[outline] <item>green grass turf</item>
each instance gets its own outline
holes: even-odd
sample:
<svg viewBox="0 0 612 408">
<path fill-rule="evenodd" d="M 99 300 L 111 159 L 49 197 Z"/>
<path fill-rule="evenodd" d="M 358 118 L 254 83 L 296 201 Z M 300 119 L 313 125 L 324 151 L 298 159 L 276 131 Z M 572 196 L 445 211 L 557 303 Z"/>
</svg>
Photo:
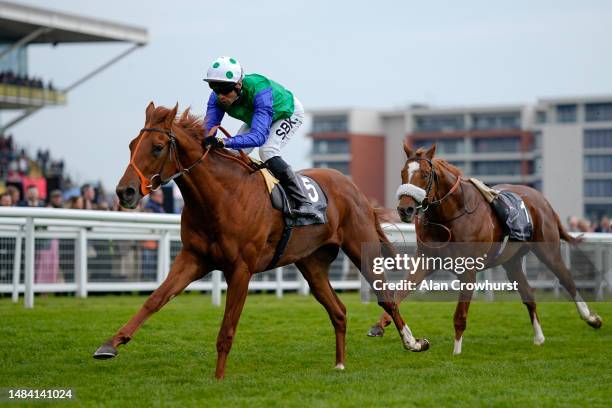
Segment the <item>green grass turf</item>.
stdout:
<svg viewBox="0 0 612 408">
<path fill-rule="evenodd" d="M 25 310 L 21 304 L 13 305 L 8 298 L 0 299 L 0 387 L 39 388 L 73 388 L 78 400 L 71 405 L 136 406 L 383 406 L 610 406 L 612 402 L 612 303 L 591 303 L 592 308 L 604 318 L 601 330 L 594 330 L 581 321 L 572 303 L 541 303 L 538 307 L 547 343 L 539 347 L 532 344 L 533 332 L 524 306 L 520 302 L 472 303 L 461 356 L 452 356 L 454 303 L 407 302 L 402 305 L 403 315 L 417 337 L 428 337 L 432 348 L 423 354 L 405 351 L 395 330 L 388 329 L 385 338 L 367 338 L 365 332 L 381 312 L 376 303 L 362 304 L 357 294 L 340 294 L 348 309 L 347 357 L 345 372 L 334 370 L 335 347 L 332 326 L 323 308 L 310 296 L 287 295 L 281 300 L 271 295 L 249 294 L 229 360 L 226 380 L 219 382 L 213 378 L 216 357 L 215 340 L 224 309 L 212 307 L 209 296 L 193 293 L 180 295 L 145 324 L 129 345 L 121 347 L 117 359 L 98 361 L 91 358 L 93 351 L 129 318 L 145 300 L 143 296 L 111 296 L 82 299 L 57 297 L 37 298 L 34 310 Z"/>
</svg>

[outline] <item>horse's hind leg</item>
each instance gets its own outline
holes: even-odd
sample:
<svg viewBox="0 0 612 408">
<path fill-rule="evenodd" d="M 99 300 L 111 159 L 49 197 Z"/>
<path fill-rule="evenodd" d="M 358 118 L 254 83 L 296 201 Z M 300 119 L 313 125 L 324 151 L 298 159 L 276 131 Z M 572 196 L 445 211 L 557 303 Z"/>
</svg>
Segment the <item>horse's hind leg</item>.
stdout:
<svg viewBox="0 0 612 408">
<path fill-rule="evenodd" d="M 199 259 L 190 253 L 182 250 L 177 256 L 168 275 L 164 281 L 148 298 L 138 313 L 109 340 L 97 349 L 93 356 L 95 359 L 107 359 L 117 356 L 117 347 L 130 341 L 134 334 L 151 315 L 159 310 L 170 300 L 184 289 L 192 282 L 204 276 L 209 270 L 201 264 Z"/>
<path fill-rule="evenodd" d="M 386 282 L 384 274 L 377 275 L 373 272 L 372 263 L 374 258 L 381 256 L 381 250 L 376 228 L 361 224 L 358 226 L 354 226 L 353 230 L 349 232 L 345 231 L 345 236 L 352 238 L 342 243 L 342 249 L 360 271 L 371 287 L 373 287 L 374 281 L 379 280 L 383 286 Z M 401 316 L 399 311 L 399 307 L 393 298 L 393 294 L 388 290 L 376 290 L 379 305 L 390 315 L 403 342 L 404 347 L 409 350 L 418 352 L 427 350 L 429 347 L 429 342 L 425 339 L 418 339 L 414 337 L 410 329 Z M 364 265 L 362 265 L 362 242 L 368 244 L 364 245 L 367 251 L 364 258 Z"/>
<path fill-rule="evenodd" d="M 337 296 L 330 284 L 328 276 L 329 265 L 336 257 L 338 253 L 338 247 L 323 247 L 308 257 L 297 262 L 296 265 L 307 281 L 315 298 L 324 306 L 334 327 L 336 340 L 336 363 L 335 368 L 343 370 L 345 366 L 345 347 L 346 325 L 346 309 L 344 305 Z"/>
<path fill-rule="evenodd" d="M 534 253 L 556 276 L 559 280 L 561 284 L 567 291 L 575 303 L 578 311 L 581 317 L 586 323 L 595 328 L 600 328 L 602 324 L 602 320 L 600 316 L 591 312 L 589 308 L 577 291 L 576 287 L 570 272 L 564 263 L 560 251 L 559 244 L 545 243 L 537 243 L 532 249 Z"/>
<path fill-rule="evenodd" d="M 537 312 L 535 299 L 532 292 L 532 289 L 528 282 L 524 272 L 522 262 L 523 256 L 516 256 L 502 265 L 506 272 L 508 279 L 517 283 L 518 289 L 522 300 L 528 311 L 534 332 L 534 337 L 533 341 L 535 345 L 542 345 L 545 340 Z"/>
<path fill-rule="evenodd" d="M 367 334 L 370 337 L 382 337 L 384 334 L 384 328 L 388 326 L 393 321 L 391 317 L 387 312 L 383 312 L 379 319 L 369 330 Z M 415 286 L 420 284 L 426 276 L 427 276 L 432 272 L 421 267 L 419 267 L 414 273 L 410 272 L 406 275 L 405 280 L 413 283 Z M 399 290 L 394 293 L 394 300 L 398 306 L 409 294 L 410 290 Z"/>
</svg>

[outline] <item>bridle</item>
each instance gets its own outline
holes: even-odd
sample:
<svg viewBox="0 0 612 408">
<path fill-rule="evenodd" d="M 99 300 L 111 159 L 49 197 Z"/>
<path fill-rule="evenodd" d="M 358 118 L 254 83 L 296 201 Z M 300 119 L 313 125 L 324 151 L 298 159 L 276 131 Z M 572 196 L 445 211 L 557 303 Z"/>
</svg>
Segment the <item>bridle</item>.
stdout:
<svg viewBox="0 0 612 408">
<path fill-rule="evenodd" d="M 462 211 L 458 214 L 449 219 L 441 221 L 434 222 L 427 217 L 427 211 L 432 207 L 437 207 L 441 205 L 443 201 L 453 194 L 460 185 L 461 180 L 461 176 L 457 174 L 457 180 L 451 188 L 443 197 L 436 199 L 434 193 L 434 199 L 430 201 L 430 197 L 432 189 L 435 185 L 436 193 L 439 189 L 439 177 L 436 171 L 433 161 L 425 157 L 415 157 L 408 158 L 401 172 L 402 180 L 408 182 L 408 166 L 411 161 L 425 161 L 431 166 L 431 172 L 428 177 L 425 192 L 425 196 L 421 202 L 416 206 L 416 210 L 421 212 L 423 216 L 423 225 L 434 225 L 446 231 L 448 235 L 446 242 L 439 246 L 429 245 L 423 241 L 419 240 L 417 234 L 417 240 L 423 245 L 432 249 L 439 249 L 443 248 L 452 240 L 452 230 L 443 224 L 458 219 L 464 215 L 473 213 L 477 206 L 469 211 L 465 206 L 464 188 L 461 188 L 464 206 Z"/>
<path fill-rule="evenodd" d="M 210 145 L 199 159 L 186 168 L 182 165 L 178 156 L 176 137 L 171 129 L 153 128 L 142 128 L 139 134 L 140 138 L 131 156 L 129 165 L 133 167 L 140 179 L 140 187 L 141 193 L 144 197 L 151 192 L 157 190 L 171 181 L 183 175 L 187 175 L 191 170 L 205 159 L 210 150 Z M 149 178 L 145 177 L 134 161 L 141 143 L 144 138 L 143 132 L 156 132 L 164 134 L 169 137 L 169 150 L 158 172 L 154 174 Z M 166 179 L 162 179 L 161 175 L 171 155 L 174 159 L 178 171 Z M 156 178 L 159 179 L 159 183 L 155 188 L 153 183 Z"/>
<path fill-rule="evenodd" d="M 408 158 L 401 172 L 402 176 L 402 179 L 408 181 L 408 164 L 413 161 L 425 161 L 430 165 L 431 171 L 428 176 L 425 191 L 425 197 L 415 208 L 425 214 L 429 208 L 438 206 L 456 190 L 460 186 L 461 177 L 457 175 L 457 180 L 450 190 L 441 198 L 437 199 L 431 200 L 429 199 L 434 183 L 437 192 L 439 188 L 438 184 L 439 180 L 433 161 L 425 157 L 415 157 Z"/>
</svg>

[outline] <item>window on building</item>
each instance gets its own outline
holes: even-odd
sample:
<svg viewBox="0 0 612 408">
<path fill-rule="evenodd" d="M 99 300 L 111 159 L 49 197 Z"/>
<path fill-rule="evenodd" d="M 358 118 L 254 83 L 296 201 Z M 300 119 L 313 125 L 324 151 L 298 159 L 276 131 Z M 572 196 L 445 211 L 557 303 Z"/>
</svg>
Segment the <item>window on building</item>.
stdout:
<svg viewBox="0 0 612 408">
<path fill-rule="evenodd" d="M 585 216 L 589 219 L 600 219 L 604 216 L 612 217 L 612 204 L 585 204 L 584 208 Z"/>
<path fill-rule="evenodd" d="M 531 182 L 531 187 L 539 191 L 543 191 L 543 185 L 541 180 L 537 180 L 532 183 Z"/>
<path fill-rule="evenodd" d="M 585 180 L 584 188 L 586 197 L 612 197 L 612 180 Z"/>
<path fill-rule="evenodd" d="M 534 159 L 533 174 L 542 174 L 543 164 L 543 162 L 542 157 L 539 156 Z"/>
<path fill-rule="evenodd" d="M 348 139 L 335 139 L 331 140 L 327 139 L 314 139 L 313 144 L 313 154 L 346 154 L 350 153 L 350 147 Z"/>
<path fill-rule="evenodd" d="M 588 173 L 603 173 L 612 172 L 612 155 L 600 155 L 596 156 L 585 156 L 585 171 Z"/>
<path fill-rule="evenodd" d="M 537 111 L 536 114 L 536 123 L 538 124 L 542 124 L 546 123 L 547 118 L 547 114 L 546 111 Z"/>
<path fill-rule="evenodd" d="M 557 118 L 557 122 L 562 123 L 571 123 L 576 122 L 577 118 L 577 106 L 574 104 L 570 104 L 568 105 L 557 105 L 556 108 Z"/>
<path fill-rule="evenodd" d="M 417 132 L 433 132 L 456 131 L 465 129 L 465 123 L 463 115 L 457 115 L 441 116 L 435 115 L 437 116 L 416 116 L 415 120 Z"/>
<path fill-rule="evenodd" d="M 599 121 L 612 121 L 612 102 L 608 103 L 592 103 L 586 104 L 585 109 L 585 120 L 590 122 Z"/>
<path fill-rule="evenodd" d="M 428 148 L 436 142 L 436 154 L 456 154 L 465 152 L 465 143 L 464 139 L 428 139 L 426 140 L 416 140 L 412 143 L 415 149 L 423 147 L 424 148 Z"/>
<path fill-rule="evenodd" d="M 348 115 L 339 115 L 337 116 L 314 116 L 312 126 L 312 133 L 340 132 L 348 132 Z"/>
<path fill-rule="evenodd" d="M 584 132 L 583 144 L 584 148 L 612 148 L 612 129 L 586 129 Z"/>
<path fill-rule="evenodd" d="M 350 162 L 332 161 L 316 161 L 313 163 L 313 167 L 318 168 L 330 168 L 335 169 L 341 172 L 346 175 L 350 175 Z"/>
<path fill-rule="evenodd" d="M 477 161 L 472 164 L 473 174 L 482 176 L 485 175 L 521 175 L 521 161 Z"/>
<path fill-rule="evenodd" d="M 520 137 L 479 137 L 473 139 L 474 152 L 479 153 L 508 152 L 520 152 Z"/>
<path fill-rule="evenodd" d="M 542 148 L 542 132 L 538 131 L 537 131 L 532 134 L 534 134 L 534 138 L 533 147 L 535 150 L 541 150 Z"/>
<path fill-rule="evenodd" d="M 508 113 L 506 114 L 473 114 L 472 123 L 473 129 L 479 130 L 498 129 L 520 129 L 520 113 Z"/>
</svg>

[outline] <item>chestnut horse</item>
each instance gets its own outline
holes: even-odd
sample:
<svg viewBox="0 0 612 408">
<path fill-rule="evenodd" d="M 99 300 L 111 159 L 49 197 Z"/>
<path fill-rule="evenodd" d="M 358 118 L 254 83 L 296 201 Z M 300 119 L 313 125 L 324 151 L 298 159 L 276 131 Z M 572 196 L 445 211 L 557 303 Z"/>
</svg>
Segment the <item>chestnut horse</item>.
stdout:
<svg viewBox="0 0 612 408">
<path fill-rule="evenodd" d="M 181 220 L 182 247 L 165 281 L 151 294 L 142 307 L 117 333 L 97 350 L 93 357 L 102 359 L 116 356 L 118 346 L 127 343 L 146 320 L 191 283 L 203 277 L 213 270 L 222 270 L 228 285 L 224 316 L 216 343 L 217 355 L 216 378 L 224 378 L 226 363 L 246 297 L 251 276 L 266 269 L 273 257 L 284 226 L 283 214 L 273 208 L 264 181 L 240 156 L 226 149 L 202 148 L 202 138 L 205 133 L 201 119 L 189 114 L 189 108 L 176 120 L 178 103 L 172 110 L 149 103 L 144 127 L 130 144 L 131 159 L 116 189 L 121 205 L 133 209 L 146 194 L 174 178 L 185 200 Z M 375 277 L 369 261 L 362 269 L 362 255 L 370 259 L 380 253 L 380 242 L 386 240 L 374 210 L 366 198 L 347 177 L 332 169 L 312 169 L 304 172 L 321 186 L 328 198 L 327 223 L 294 228 L 291 238 L 277 266 L 295 263 L 309 285 L 315 298 L 325 307 L 335 331 L 336 345 L 336 368 L 344 369 L 345 359 L 346 309 L 332 288 L 328 278 L 328 269 L 341 248 L 371 284 Z M 424 351 L 429 347 L 426 339 L 416 339 L 402 318 L 395 302 L 380 300 L 380 304 L 395 324 L 405 348 L 414 351 Z M 376 243 L 378 251 L 362 254 L 363 242 Z"/>
<path fill-rule="evenodd" d="M 473 243 L 489 244 L 487 268 L 502 265 L 510 281 L 516 281 L 522 299 L 527 308 L 534 332 L 534 344 L 541 345 L 545 340 L 539 320 L 532 292 L 523 270 L 522 257 L 530 251 L 553 272 L 574 301 L 581 318 L 594 328 L 600 328 L 603 322 L 599 316 L 591 312 L 577 291 L 570 272 L 563 262 L 560 250 L 560 239 L 575 244 L 581 240 L 569 235 L 550 204 L 540 192 L 527 186 L 503 184 L 493 187 L 498 190 L 509 190 L 519 195 L 523 200 L 531 217 L 533 232 L 530 242 L 512 242 L 504 247 L 501 243 L 504 238 L 504 230 L 491 207 L 472 183 L 463 179 L 461 171 L 441 158 L 434 158 L 436 148 L 435 144 L 426 151 L 422 148 L 415 151 L 404 143 L 407 159 L 401 172 L 402 184 L 398 190 L 398 212 L 403 222 L 411 222 L 415 219 L 418 253 L 435 253 L 445 246 L 439 243 Z M 454 354 L 461 354 L 463 334 L 466 328 L 467 316 L 473 290 L 462 290 L 460 294 L 454 317 L 455 337 Z M 383 313 L 380 319 L 368 332 L 368 336 L 382 336 L 386 325 L 390 323 L 390 317 Z M 420 268 L 410 274 L 405 278 L 417 285 L 434 271 Z M 475 282 L 475 270 L 470 270 L 458 277 L 463 282 Z M 397 304 L 408 295 L 408 291 L 395 292 Z M 420 216 L 415 216 L 420 209 Z"/>
</svg>

